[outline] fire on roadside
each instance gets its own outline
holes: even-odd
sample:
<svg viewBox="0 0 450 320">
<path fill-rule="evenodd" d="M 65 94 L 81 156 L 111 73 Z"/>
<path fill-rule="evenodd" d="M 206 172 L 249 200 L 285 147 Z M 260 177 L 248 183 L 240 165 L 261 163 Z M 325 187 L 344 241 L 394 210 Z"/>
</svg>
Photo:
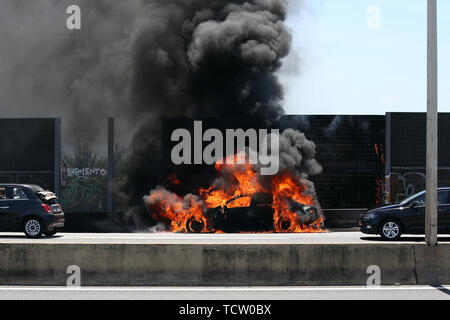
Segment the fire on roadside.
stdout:
<svg viewBox="0 0 450 320">
<path fill-rule="evenodd" d="M 324 220 L 317 208 L 317 202 L 308 189 L 308 185 L 305 180 L 294 175 L 290 171 L 285 171 L 275 176 L 269 177 L 270 181 L 263 184 L 253 165 L 249 164 L 232 164 L 228 161 L 223 161 L 214 165 L 219 179 L 208 187 L 198 190 L 198 195 L 189 194 L 185 196 L 181 196 L 162 188 L 155 189 L 145 199 L 146 206 L 153 219 L 166 224 L 169 232 L 193 232 L 191 228 L 198 232 L 204 233 L 209 232 L 222 233 L 222 230 L 213 230 L 211 223 L 206 215 L 208 209 L 223 207 L 233 208 L 238 207 L 249 207 L 251 197 L 247 196 L 259 193 L 271 193 L 273 198 L 272 206 L 273 212 L 273 232 L 294 233 L 311 233 L 326 232 L 323 226 Z M 316 210 L 315 218 L 306 222 L 299 218 L 299 211 L 292 207 L 292 203 Z M 175 175 L 171 175 L 170 180 L 177 181 L 177 185 L 181 183 Z M 229 199 L 237 199 L 230 204 L 229 204 Z M 241 155 L 235 155 L 235 160 Z"/>
</svg>

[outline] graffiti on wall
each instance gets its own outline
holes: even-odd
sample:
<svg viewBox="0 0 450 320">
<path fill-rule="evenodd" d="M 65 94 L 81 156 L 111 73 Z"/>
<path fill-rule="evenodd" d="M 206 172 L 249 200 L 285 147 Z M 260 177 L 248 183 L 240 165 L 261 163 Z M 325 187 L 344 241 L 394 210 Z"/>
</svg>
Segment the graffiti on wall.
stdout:
<svg viewBox="0 0 450 320">
<path fill-rule="evenodd" d="M 63 165 L 61 176 L 61 183 L 63 190 L 63 205 L 66 211 L 104 211 L 105 207 L 106 195 L 105 193 L 108 173 L 106 169 L 100 168 L 69 168 Z"/>
<path fill-rule="evenodd" d="M 83 177 L 90 176 L 107 176 L 107 170 L 102 168 L 68 168 L 66 169 L 67 173 L 67 177 L 76 177 L 85 176 Z"/>
<path fill-rule="evenodd" d="M 419 172 L 409 172 L 405 173 L 392 173 L 386 177 L 386 203 L 397 203 L 408 197 L 413 195 L 419 192 L 424 190 L 426 185 L 426 174 Z"/>
</svg>

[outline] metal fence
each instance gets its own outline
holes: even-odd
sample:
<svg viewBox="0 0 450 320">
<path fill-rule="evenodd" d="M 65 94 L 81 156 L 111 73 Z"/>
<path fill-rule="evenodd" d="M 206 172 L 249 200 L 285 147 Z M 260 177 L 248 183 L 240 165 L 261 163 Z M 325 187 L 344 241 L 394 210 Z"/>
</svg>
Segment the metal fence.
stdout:
<svg viewBox="0 0 450 320">
<path fill-rule="evenodd" d="M 60 119 L 0 119 L 0 183 L 17 183 L 36 184 L 54 191 L 60 193 L 59 187 L 60 183 L 59 175 L 60 169 Z"/>
</svg>

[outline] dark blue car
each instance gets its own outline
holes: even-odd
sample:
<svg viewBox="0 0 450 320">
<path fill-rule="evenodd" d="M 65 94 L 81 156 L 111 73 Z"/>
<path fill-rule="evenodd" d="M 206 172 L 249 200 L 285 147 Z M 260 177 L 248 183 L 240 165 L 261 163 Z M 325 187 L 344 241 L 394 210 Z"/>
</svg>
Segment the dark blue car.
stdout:
<svg viewBox="0 0 450 320">
<path fill-rule="evenodd" d="M 5 232 L 10 232 L 23 231 L 28 238 L 38 238 L 43 234 L 47 236 L 51 236 L 55 234 L 64 227 L 65 219 L 62 209 L 55 194 L 45 190 L 38 186 L 33 185 L 11 184 L 0 184 L 0 231 Z"/>
<path fill-rule="evenodd" d="M 425 234 L 425 216 L 426 192 L 424 191 L 407 198 L 399 204 L 388 205 L 373 209 L 366 212 L 361 216 L 360 221 L 361 232 L 368 234 L 380 234 L 384 240 L 398 240 L 402 234 Z M 450 188 L 440 188 L 438 191 L 438 232 L 442 234 L 450 234 Z"/>
</svg>

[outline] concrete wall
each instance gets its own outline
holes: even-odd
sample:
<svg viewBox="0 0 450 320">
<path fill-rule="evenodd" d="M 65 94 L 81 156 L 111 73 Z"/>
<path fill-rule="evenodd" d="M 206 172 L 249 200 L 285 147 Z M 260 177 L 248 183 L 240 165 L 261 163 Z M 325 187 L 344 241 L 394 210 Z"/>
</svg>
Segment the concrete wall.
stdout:
<svg viewBox="0 0 450 320">
<path fill-rule="evenodd" d="M 450 244 L 443 244 L 436 248 L 429 248 L 422 244 L 383 244 L 269 244 L 247 245 L 188 244 L 184 245 L 108 244 L 0 244 L 0 285 L 65 285 L 67 277 L 66 270 L 69 265 L 79 265 L 82 273 L 81 285 L 124 286 L 194 286 L 231 285 L 235 286 L 266 285 L 365 285 L 368 277 L 366 270 L 369 265 L 379 265 L 382 271 L 381 279 L 384 285 L 444 284 L 450 283 Z"/>
</svg>

